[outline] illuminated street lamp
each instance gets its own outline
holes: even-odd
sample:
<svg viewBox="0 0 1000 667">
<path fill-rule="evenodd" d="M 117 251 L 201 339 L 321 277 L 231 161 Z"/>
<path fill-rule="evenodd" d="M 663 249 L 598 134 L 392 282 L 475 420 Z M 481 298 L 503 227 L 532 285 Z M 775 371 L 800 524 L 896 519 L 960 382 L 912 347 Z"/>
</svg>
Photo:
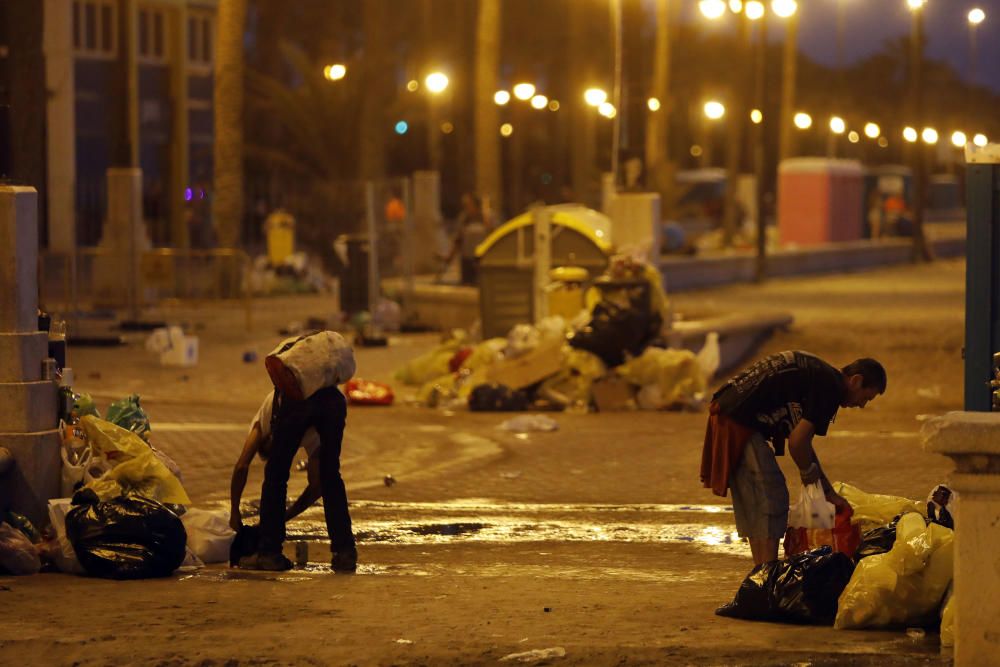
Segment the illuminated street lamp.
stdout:
<svg viewBox="0 0 1000 667">
<path fill-rule="evenodd" d="M 988 144 L 988 140 L 985 134 L 977 133 L 973 138 L 973 144 L 979 147 L 984 147 Z"/>
<path fill-rule="evenodd" d="M 513 128 L 512 124 L 508 123 L 503 123 L 500 128 L 500 132 L 501 136 L 506 137 L 511 136 L 513 132 Z"/>
<path fill-rule="evenodd" d="M 408 81 L 406 88 L 410 92 L 416 92 L 419 87 L 419 83 L 416 79 Z"/>
<path fill-rule="evenodd" d="M 744 12 L 747 18 L 751 20 L 759 20 L 764 16 L 765 12 L 764 4 L 759 0 L 749 0 L 744 7 Z"/>
<path fill-rule="evenodd" d="M 650 97 L 647 101 L 647 106 L 649 110 L 654 112 L 659 110 L 661 108 L 661 104 L 659 100 L 654 97 Z"/>
<path fill-rule="evenodd" d="M 864 132 L 867 137 L 871 139 L 875 139 L 880 136 L 881 132 L 879 125 L 873 122 L 867 122 L 864 128 Z"/>
<path fill-rule="evenodd" d="M 782 18 L 788 18 L 792 16 L 797 12 L 798 4 L 795 0 L 772 0 L 771 7 L 775 14 Z"/>
<path fill-rule="evenodd" d="M 887 148 L 889 144 L 888 140 L 885 136 L 880 136 L 877 142 L 880 148 Z"/>
<path fill-rule="evenodd" d="M 548 104 L 548 98 L 544 95 L 534 95 L 530 100 L 530 104 L 534 109 L 541 110 L 546 108 Z"/>
<path fill-rule="evenodd" d="M 598 107 L 598 112 L 603 116 L 609 119 L 613 119 L 617 115 L 617 111 L 613 104 L 609 102 L 602 102 Z"/>
<path fill-rule="evenodd" d="M 907 0 L 907 4 L 910 9 L 915 11 L 919 10 L 926 4 L 926 0 Z"/>
<path fill-rule="evenodd" d="M 848 139 L 850 143 L 855 144 L 860 141 L 860 136 L 857 131 L 851 130 L 848 135 Z"/>
<path fill-rule="evenodd" d="M 971 9 L 968 14 L 969 32 L 969 50 L 970 74 L 970 78 L 975 84 L 977 69 L 977 42 L 976 35 L 978 26 L 984 21 L 986 17 L 985 12 L 979 7 Z"/>
<path fill-rule="evenodd" d="M 750 113 L 750 118 L 753 124 L 758 124 L 762 123 L 763 119 L 763 112 L 759 109 L 752 109 Z"/>
<path fill-rule="evenodd" d="M 832 116 L 829 122 L 830 129 L 833 133 L 838 135 L 843 134 L 846 130 L 846 125 L 845 121 L 841 118 L 837 116 Z"/>
<path fill-rule="evenodd" d="M 957 148 L 964 148 L 967 143 L 967 137 L 965 133 L 961 131 L 955 131 L 951 136 L 951 141 L 953 145 Z"/>
<path fill-rule="evenodd" d="M 904 128 L 903 132 L 903 136 L 906 141 L 912 143 L 916 142 L 918 139 L 918 133 L 916 129 L 908 126 Z"/>
<path fill-rule="evenodd" d="M 340 63 L 328 65 L 323 70 L 325 79 L 332 81 L 342 80 L 346 75 L 346 66 Z"/>
<path fill-rule="evenodd" d="M 513 93 L 516 98 L 523 101 L 528 100 L 534 96 L 536 89 L 534 85 L 530 83 L 518 83 L 513 88 Z"/>
<path fill-rule="evenodd" d="M 723 104 L 717 101 L 712 100 L 705 103 L 704 108 L 704 112 L 706 117 L 712 120 L 717 120 L 722 118 L 725 114 L 725 108 Z"/>
<path fill-rule="evenodd" d="M 449 79 L 443 72 L 434 72 L 426 76 L 424 83 L 428 90 L 433 94 L 438 94 L 446 90 L 449 84 Z"/>
<path fill-rule="evenodd" d="M 729 9 L 734 13 L 740 13 L 743 9 L 744 5 L 743 0 L 729 0 Z"/>
<path fill-rule="evenodd" d="M 548 104 L 548 106 L 549 110 L 554 111 L 558 111 L 560 108 L 560 103 L 556 100 L 551 100 Z"/>
<path fill-rule="evenodd" d="M 496 105 L 503 106 L 509 103 L 511 96 L 509 92 L 505 90 L 499 90 L 495 92 L 493 99 Z"/>
<path fill-rule="evenodd" d="M 589 88 L 584 93 L 584 99 L 587 104 L 594 107 L 598 107 L 607 101 L 607 93 L 603 90 L 599 88 Z"/>
<path fill-rule="evenodd" d="M 924 142 L 930 145 L 934 145 L 938 142 L 939 138 L 938 132 L 933 128 L 928 127 L 923 129 L 921 136 Z"/>
<path fill-rule="evenodd" d="M 985 12 L 980 8 L 973 8 L 968 14 L 968 19 L 969 23 L 973 25 L 977 25 L 981 23 L 985 20 Z"/>
<path fill-rule="evenodd" d="M 812 125 L 812 117 L 807 113 L 803 112 L 799 112 L 795 114 L 793 121 L 794 124 L 798 129 L 803 130 L 809 129 Z"/>
<path fill-rule="evenodd" d="M 703 16 L 711 20 L 715 20 L 723 16 L 726 10 L 726 3 L 722 0 L 700 0 L 699 4 L 699 8 Z"/>
</svg>

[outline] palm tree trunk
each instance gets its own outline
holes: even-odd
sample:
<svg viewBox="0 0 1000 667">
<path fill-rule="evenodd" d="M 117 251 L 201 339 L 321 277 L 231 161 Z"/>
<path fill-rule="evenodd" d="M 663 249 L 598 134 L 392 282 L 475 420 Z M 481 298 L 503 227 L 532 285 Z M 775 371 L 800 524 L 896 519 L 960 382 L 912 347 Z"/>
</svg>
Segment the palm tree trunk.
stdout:
<svg viewBox="0 0 1000 667">
<path fill-rule="evenodd" d="M 493 211 L 500 210 L 501 204 L 499 113 L 493 97 L 497 82 L 501 27 L 500 0 L 481 0 L 477 25 L 475 129 L 476 190 L 480 196 L 488 199 Z"/>
<path fill-rule="evenodd" d="M 244 164 L 243 100 L 244 82 L 243 39 L 246 22 L 246 0 L 220 0 L 217 12 L 216 63 L 214 93 L 214 189 L 212 205 L 212 214 L 220 246 L 235 247 L 239 241 L 243 218 L 244 198 L 243 186 Z"/>
</svg>

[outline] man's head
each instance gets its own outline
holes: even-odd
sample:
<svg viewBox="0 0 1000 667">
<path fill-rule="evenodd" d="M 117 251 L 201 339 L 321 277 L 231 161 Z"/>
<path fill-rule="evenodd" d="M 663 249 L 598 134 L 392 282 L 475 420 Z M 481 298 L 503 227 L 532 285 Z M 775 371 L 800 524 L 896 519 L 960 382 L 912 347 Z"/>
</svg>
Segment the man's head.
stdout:
<svg viewBox="0 0 1000 667">
<path fill-rule="evenodd" d="M 862 358 L 856 360 L 842 369 L 846 390 L 842 403 L 842 407 L 856 407 L 863 408 L 866 404 L 877 396 L 882 394 L 886 391 L 887 378 L 885 370 L 879 362 L 870 358 Z"/>
</svg>

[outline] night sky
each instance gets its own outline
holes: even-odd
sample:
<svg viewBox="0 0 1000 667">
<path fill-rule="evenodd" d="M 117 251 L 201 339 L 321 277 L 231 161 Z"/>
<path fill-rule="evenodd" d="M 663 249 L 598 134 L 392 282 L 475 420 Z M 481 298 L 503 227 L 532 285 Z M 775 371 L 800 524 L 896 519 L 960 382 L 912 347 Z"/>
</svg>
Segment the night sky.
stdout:
<svg viewBox="0 0 1000 667">
<path fill-rule="evenodd" d="M 800 21 L 799 48 L 812 58 L 828 65 L 836 65 L 836 4 L 841 1 L 845 6 L 847 39 L 845 43 L 846 59 L 851 62 L 880 51 L 886 39 L 910 34 L 911 16 L 905 0 L 799 0 Z M 927 57 L 947 61 L 968 80 L 969 76 L 969 37 L 968 10 L 979 6 L 986 14 L 986 20 L 977 27 L 978 59 L 978 82 L 1000 93 L 1000 0 L 929 0 L 922 11 L 926 12 L 925 23 L 928 40 Z M 697 2 L 685 3 L 684 12 L 687 20 L 707 21 L 698 14 Z M 781 20 L 771 16 L 768 28 L 776 41 L 782 39 Z M 729 19 L 727 28 L 720 26 L 715 29 L 727 29 L 735 23 Z"/>
</svg>

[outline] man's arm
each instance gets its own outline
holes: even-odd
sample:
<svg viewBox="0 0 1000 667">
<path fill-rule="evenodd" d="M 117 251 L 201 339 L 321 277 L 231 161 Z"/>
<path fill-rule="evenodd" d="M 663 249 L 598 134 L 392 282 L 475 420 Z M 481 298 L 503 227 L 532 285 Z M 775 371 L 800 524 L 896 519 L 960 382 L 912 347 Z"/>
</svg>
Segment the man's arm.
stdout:
<svg viewBox="0 0 1000 667">
<path fill-rule="evenodd" d="M 307 468 L 308 484 L 299 497 L 287 510 L 285 518 L 286 522 L 297 516 L 310 507 L 321 497 L 322 493 L 321 488 L 319 464 L 319 454 L 308 458 Z"/>
<path fill-rule="evenodd" d="M 259 424 L 254 424 L 245 442 L 244 447 L 237 462 L 234 467 L 231 482 L 231 506 L 230 525 L 234 530 L 238 530 L 242 522 L 240 507 L 241 497 L 246 485 L 249 467 L 260 446 L 261 432 Z"/>
<path fill-rule="evenodd" d="M 790 435 L 788 442 L 789 452 L 799 469 L 802 483 L 808 485 L 816 482 L 820 482 L 827 500 L 835 505 L 838 510 L 844 507 L 849 508 L 847 501 L 833 490 L 832 485 L 822 469 L 812 443 L 815 432 L 815 426 L 807 419 L 801 419 Z"/>
</svg>

